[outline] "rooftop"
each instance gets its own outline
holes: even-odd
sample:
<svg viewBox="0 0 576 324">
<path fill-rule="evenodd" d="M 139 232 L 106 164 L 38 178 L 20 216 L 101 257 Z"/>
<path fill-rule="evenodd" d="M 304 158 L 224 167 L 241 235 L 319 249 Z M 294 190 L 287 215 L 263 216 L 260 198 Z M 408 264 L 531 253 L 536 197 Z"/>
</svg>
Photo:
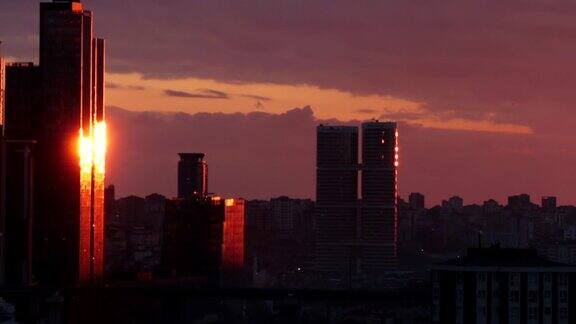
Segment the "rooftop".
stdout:
<svg viewBox="0 0 576 324">
<path fill-rule="evenodd" d="M 439 266 L 470 267 L 574 267 L 570 265 L 555 262 L 539 257 L 535 249 L 520 249 L 492 247 L 488 248 L 469 248 L 466 256 L 446 261 L 439 264 Z"/>
</svg>

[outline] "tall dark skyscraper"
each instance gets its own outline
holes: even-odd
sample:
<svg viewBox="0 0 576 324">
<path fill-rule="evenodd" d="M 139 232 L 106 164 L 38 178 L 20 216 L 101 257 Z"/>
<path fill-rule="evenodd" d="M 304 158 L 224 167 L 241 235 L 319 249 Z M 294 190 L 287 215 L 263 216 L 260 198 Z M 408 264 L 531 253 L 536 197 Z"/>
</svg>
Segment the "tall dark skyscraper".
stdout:
<svg viewBox="0 0 576 324">
<path fill-rule="evenodd" d="M 370 122 L 362 124 L 362 148 L 363 164 L 358 164 L 358 128 L 349 126 L 326 126 L 320 125 L 317 129 L 317 188 L 316 235 L 316 265 L 318 270 L 340 274 L 347 273 L 351 275 L 376 273 L 391 268 L 396 264 L 397 220 L 397 179 L 398 153 L 397 128 L 395 123 Z M 361 200 L 358 199 L 358 176 L 361 169 L 362 174 L 361 181 Z"/>
<path fill-rule="evenodd" d="M 398 225 L 397 214 L 397 169 L 399 161 L 398 133 L 396 123 L 390 122 L 374 122 L 362 123 L 362 211 L 360 224 L 362 247 L 362 267 L 364 271 L 375 272 L 387 269 L 396 265 Z"/>
<path fill-rule="evenodd" d="M 40 83 L 43 101 L 39 113 L 39 124 L 43 126 L 39 132 L 36 157 L 37 163 L 35 236 L 37 274 L 41 283 L 53 284 L 74 283 L 93 283 L 102 280 L 103 268 L 104 191 L 106 131 L 104 119 L 104 41 L 93 37 L 93 17 L 90 11 L 85 10 L 79 1 L 54 1 L 40 4 Z"/>
<path fill-rule="evenodd" d="M 189 198 L 195 195 L 208 195 L 208 165 L 204 160 L 205 154 L 201 153 L 179 153 L 180 159 L 178 166 L 178 198 L 182 198 L 184 199 Z"/>
<path fill-rule="evenodd" d="M 3 151 L 4 157 L 3 161 L 4 167 L 3 177 L 4 205 L 2 223 L 4 228 L 3 234 L 6 250 L 4 268 L 4 284 L 17 287 L 28 286 L 34 284 L 33 257 L 33 227 L 34 206 L 33 202 L 35 154 L 35 131 L 37 127 L 35 118 L 40 100 L 40 76 L 38 67 L 31 63 L 11 63 L 6 68 L 6 84 L 4 142 Z"/>
<path fill-rule="evenodd" d="M 317 204 L 316 215 L 316 226 L 317 230 L 316 243 L 316 264 L 319 270 L 336 273 L 348 272 L 353 266 L 358 236 L 357 229 L 358 201 L 358 128 L 349 126 L 328 126 L 320 125 L 317 129 L 316 193 Z"/>
</svg>

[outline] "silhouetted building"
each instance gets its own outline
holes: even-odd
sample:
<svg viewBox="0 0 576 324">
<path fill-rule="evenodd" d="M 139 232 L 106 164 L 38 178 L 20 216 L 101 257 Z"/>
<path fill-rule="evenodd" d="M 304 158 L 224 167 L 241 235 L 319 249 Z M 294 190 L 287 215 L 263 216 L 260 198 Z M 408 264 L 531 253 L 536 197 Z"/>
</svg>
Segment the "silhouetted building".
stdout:
<svg viewBox="0 0 576 324">
<path fill-rule="evenodd" d="M 409 196 L 409 203 L 410 207 L 416 210 L 420 210 L 425 208 L 425 197 L 423 194 L 419 193 L 411 193 Z"/>
<path fill-rule="evenodd" d="M 547 197 L 542 197 L 542 208 L 547 211 L 551 211 L 556 209 L 557 207 L 557 198 L 553 196 L 545 196 Z"/>
<path fill-rule="evenodd" d="M 34 178 L 34 164 L 33 151 L 35 142 L 30 140 L 6 140 L 4 151 L 6 155 L 6 168 L 11 171 L 5 175 L 5 184 L 6 188 L 4 209 L 5 217 L 3 223 L 5 230 L 3 234 L 6 246 L 4 284 L 8 286 L 23 287 L 32 285 L 35 281 L 33 269 L 33 215 L 34 209 L 33 200 Z"/>
<path fill-rule="evenodd" d="M 191 197 L 194 195 L 208 195 L 208 168 L 207 163 L 203 160 L 206 154 L 200 153 L 179 153 L 180 159 L 178 163 L 178 198 L 186 199 Z"/>
<path fill-rule="evenodd" d="M 176 199 L 167 201 L 162 242 L 161 273 L 165 276 L 173 278 L 198 278 L 204 280 L 211 284 L 219 284 L 222 273 L 226 275 L 228 280 L 241 274 L 245 263 L 245 202 L 240 199 L 223 199 L 219 197 L 195 196 L 189 199 Z"/>
<path fill-rule="evenodd" d="M 164 275 L 170 277 L 201 277 L 206 278 L 213 283 L 218 283 L 221 268 L 223 235 L 223 228 L 225 216 L 223 200 L 217 197 L 197 196 L 189 199 L 176 199 L 167 201 L 163 235 L 161 269 Z"/>
<path fill-rule="evenodd" d="M 529 209 L 533 206 L 532 205 L 529 194 L 521 194 L 519 195 L 509 196 L 508 199 L 508 207 L 513 208 L 511 209 L 524 210 Z"/>
<path fill-rule="evenodd" d="M 316 212 L 316 241 L 315 260 L 318 270 L 327 271 L 340 275 L 345 272 L 351 272 L 351 263 L 357 263 L 356 245 L 358 244 L 357 222 L 358 216 L 358 128 L 350 126 L 329 126 L 319 125 L 317 129 L 316 194 L 317 207 Z"/>
<path fill-rule="evenodd" d="M 451 324 L 482 323 L 527 324 L 537 324 L 541 323 L 562 324 L 572 323 L 576 317 L 576 299 L 571 297 L 576 288 L 576 267 L 550 261 L 538 257 L 535 250 L 525 249 L 510 249 L 489 248 L 485 249 L 469 249 L 467 256 L 445 262 L 433 267 L 431 272 L 432 280 L 432 317 L 433 323 Z"/>
<path fill-rule="evenodd" d="M 163 224 L 166 211 L 166 198 L 158 194 L 151 194 L 145 198 L 130 196 L 117 200 L 113 212 L 108 217 L 106 223 L 106 271 L 110 278 L 152 279 L 154 274 L 159 270 L 161 256 Z"/>
<path fill-rule="evenodd" d="M 397 194 L 397 171 L 399 160 L 398 131 L 396 123 L 375 121 L 362 124 L 362 212 L 360 226 L 362 247 L 361 254 L 361 267 L 364 272 L 377 272 L 396 266 L 398 233 Z"/>
<path fill-rule="evenodd" d="M 32 63 L 9 63 L 6 69 L 6 91 L 5 128 L 5 136 L 10 139 L 17 140 L 29 140 L 36 139 L 39 126 L 39 116 L 41 100 L 40 68 Z"/>
<path fill-rule="evenodd" d="M 2 189 L 3 195 L 2 230 L 5 249 L 3 266 L 4 272 L 3 284 L 19 287 L 32 285 L 34 278 L 32 265 L 33 249 L 33 209 L 34 169 L 34 121 L 39 101 L 39 68 L 30 63 L 14 63 L 7 66 L 5 76 L 6 76 L 5 107 L 2 111 L 2 117 L 5 122 L 3 132 Z"/>
<path fill-rule="evenodd" d="M 106 222 L 108 221 L 109 217 L 111 217 L 114 211 L 115 207 L 116 200 L 115 193 L 115 187 L 114 185 L 110 185 L 105 188 L 105 216 Z"/>
</svg>

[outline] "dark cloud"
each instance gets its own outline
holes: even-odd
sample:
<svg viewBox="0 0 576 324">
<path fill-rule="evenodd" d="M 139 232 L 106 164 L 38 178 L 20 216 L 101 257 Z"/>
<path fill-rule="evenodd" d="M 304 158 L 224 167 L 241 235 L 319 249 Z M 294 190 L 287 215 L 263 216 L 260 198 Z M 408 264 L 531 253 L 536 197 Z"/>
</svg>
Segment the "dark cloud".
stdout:
<svg viewBox="0 0 576 324">
<path fill-rule="evenodd" d="M 130 85 L 123 85 L 115 83 L 109 82 L 106 83 L 106 88 L 111 89 L 119 89 L 136 90 L 141 91 L 146 90 L 146 87 L 142 86 Z"/>
<path fill-rule="evenodd" d="M 356 113 L 363 114 L 375 114 L 379 112 L 378 110 L 372 109 L 359 109 L 355 110 Z"/>
<path fill-rule="evenodd" d="M 215 90 L 209 89 L 202 89 L 195 93 L 190 93 L 190 92 L 167 89 L 163 91 L 166 96 L 176 97 L 189 98 L 213 99 L 230 99 L 227 93 Z"/>
<path fill-rule="evenodd" d="M 210 190 L 228 196 L 241 196 L 247 198 L 264 198 L 282 195 L 298 197 L 314 197 L 315 183 L 315 131 L 316 125 L 342 123 L 336 120 L 318 120 L 309 106 L 277 114 L 254 112 L 246 114 L 200 113 L 195 114 L 147 112 L 133 112 L 117 108 L 109 108 L 110 150 L 107 176 L 109 183 L 115 183 L 121 195 L 135 194 L 142 195 L 156 191 L 171 196 L 175 195 L 177 152 L 205 152 L 210 166 Z M 491 197 L 503 201 L 507 195 L 528 191 L 536 199 L 543 195 L 559 195 L 561 203 L 574 202 L 572 185 L 576 180 L 576 144 L 570 139 L 564 143 L 550 142 L 546 136 L 451 131 L 425 128 L 400 123 L 400 191 L 405 198 L 410 191 L 424 192 L 432 203 L 455 194 L 462 195 L 466 200 L 480 202 Z"/>
<path fill-rule="evenodd" d="M 115 83 L 107 82 L 105 86 L 107 87 L 105 88 L 112 89 L 119 89 L 122 87 L 119 84 Z"/>
<path fill-rule="evenodd" d="M 248 94 L 242 94 L 239 96 L 243 97 L 255 99 L 261 101 L 271 101 L 272 99 L 268 97 L 264 96 Z"/>
<path fill-rule="evenodd" d="M 576 66 L 570 63 L 576 54 L 576 3 L 565 1 L 522 0 L 516 1 L 463 1 L 459 0 L 427 1 L 359 0 L 352 3 L 344 0 L 215 1 L 159 0 L 125 1 L 103 0 L 84 0 L 84 5 L 95 12 L 96 32 L 109 40 L 109 69 L 113 72 L 139 72 L 150 78 L 174 78 L 197 77 L 237 83 L 264 82 L 287 84 L 305 84 L 348 91 L 359 94 L 380 94 L 422 102 L 431 113 L 453 111 L 461 118 L 484 119 L 488 116 L 498 122 L 525 124 L 542 133 L 571 136 L 571 118 L 564 118 L 564 114 L 576 117 L 572 107 L 576 104 Z M 9 56 L 34 57 L 37 51 L 38 9 L 36 0 L 0 2 L 1 37 L 6 40 L 5 49 Z M 187 15 L 174 15 L 177 11 Z"/>
</svg>

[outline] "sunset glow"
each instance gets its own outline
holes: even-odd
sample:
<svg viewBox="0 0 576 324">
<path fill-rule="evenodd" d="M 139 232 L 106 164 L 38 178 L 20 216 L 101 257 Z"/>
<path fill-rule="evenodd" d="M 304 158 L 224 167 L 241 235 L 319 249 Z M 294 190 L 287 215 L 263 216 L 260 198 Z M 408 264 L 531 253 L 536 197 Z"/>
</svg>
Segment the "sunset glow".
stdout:
<svg viewBox="0 0 576 324">
<path fill-rule="evenodd" d="M 104 217 L 104 200 L 106 147 L 107 143 L 106 123 L 103 121 L 98 121 L 87 131 L 80 129 L 79 135 L 78 146 L 80 173 L 80 271 L 81 280 L 86 280 L 90 274 L 94 275 L 103 273 L 103 262 L 96 262 L 103 259 L 103 237 L 98 237 L 90 238 L 91 235 L 98 236 L 103 235 Z M 93 247 L 90 242 L 95 242 Z"/>
</svg>

